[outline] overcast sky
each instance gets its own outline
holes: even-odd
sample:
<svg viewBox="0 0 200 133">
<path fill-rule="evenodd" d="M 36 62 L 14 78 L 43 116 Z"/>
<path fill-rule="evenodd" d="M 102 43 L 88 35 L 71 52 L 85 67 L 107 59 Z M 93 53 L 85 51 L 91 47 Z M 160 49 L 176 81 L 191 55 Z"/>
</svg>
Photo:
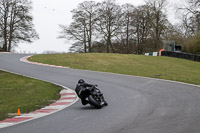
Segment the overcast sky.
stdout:
<svg viewBox="0 0 200 133">
<path fill-rule="evenodd" d="M 70 11 L 74 9 L 78 6 L 78 4 L 85 1 L 86 0 L 32 0 L 33 4 L 33 7 L 32 14 L 34 18 L 33 22 L 35 26 L 35 28 L 38 33 L 40 37 L 40 39 L 33 42 L 34 43 L 28 44 L 21 44 L 16 48 L 15 48 L 17 52 L 25 52 L 23 51 L 30 52 L 34 52 L 41 53 L 45 51 L 47 51 L 68 52 L 68 50 L 71 45 L 70 43 L 66 43 L 64 39 L 57 39 L 60 30 L 59 28 L 59 24 L 70 24 L 71 21 L 72 23 L 72 18 L 71 20 L 72 15 Z M 142 0 L 117 0 L 117 3 L 121 4 L 130 3 L 136 6 L 143 4 L 145 2 Z M 169 19 L 173 24 L 175 20 L 174 15 L 171 11 L 169 17 Z M 95 0 L 94 1 L 100 2 L 103 0 Z M 171 10 L 170 7 L 169 10 Z M 171 7 L 173 6 L 168 6 Z"/>
</svg>

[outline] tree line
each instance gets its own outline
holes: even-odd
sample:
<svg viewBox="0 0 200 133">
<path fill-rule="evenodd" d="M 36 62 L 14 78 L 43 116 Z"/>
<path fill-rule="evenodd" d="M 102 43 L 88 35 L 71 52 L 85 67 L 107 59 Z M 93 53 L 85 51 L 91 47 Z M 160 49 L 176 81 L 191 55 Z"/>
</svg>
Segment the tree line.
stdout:
<svg viewBox="0 0 200 133">
<path fill-rule="evenodd" d="M 140 54 L 147 52 L 157 51 L 162 48 L 162 40 L 174 40 L 177 44 L 181 44 L 184 52 L 200 54 L 200 1 L 198 0 L 189 0 L 181 6 L 177 6 L 176 8 L 180 18 L 180 23 L 173 25 L 168 21 L 167 10 L 168 0 L 146 0 L 145 4 L 138 6 L 137 7 L 131 4 L 126 4 L 120 5 L 114 0 L 104 0 L 103 2 L 87 1 L 80 3 L 77 8 L 72 10 L 72 23 L 69 25 L 60 25 L 61 31 L 58 38 L 64 38 L 67 40 L 71 40 L 73 43 L 70 49 L 71 52 L 104 52 L 111 53 Z M 31 0 L 0 0 L 0 51 L 9 51 L 20 42 L 31 42 L 39 37 L 33 25 L 33 18 L 31 14 L 32 6 Z"/>
<path fill-rule="evenodd" d="M 0 50 L 10 52 L 12 48 L 18 44 L 20 42 L 31 42 L 35 39 L 38 39 L 39 37 L 37 33 L 34 28 L 34 26 L 32 22 L 33 18 L 31 14 L 32 5 L 31 1 L 27 0 L 1 0 L 0 3 L 0 47 L 1 49 Z"/>
<path fill-rule="evenodd" d="M 70 50 L 74 52 L 104 52 L 111 53 L 109 52 L 118 53 L 128 53 L 126 54 L 134 53 L 141 54 L 147 51 L 153 51 L 161 49 L 161 42 L 163 38 L 167 38 L 167 34 L 169 30 L 173 30 L 173 27 L 168 20 L 166 15 L 165 8 L 168 4 L 166 0 L 150 0 L 146 2 L 146 4 L 136 7 L 131 4 L 127 4 L 121 5 L 117 4 L 115 0 L 106 0 L 100 3 L 97 3 L 93 1 L 87 1 L 80 3 L 76 9 L 72 10 L 73 18 L 72 16 L 73 22 L 69 25 L 60 25 L 61 31 L 59 38 L 64 38 L 74 40 L 74 42 Z"/>
<path fill-rule="evenodd" d="M 135 7 L 135 6 L 131 4 L 127 4 L 121 5 L 117 4 L 115 0 L 105 0 L 102 2 L 97 3 L 93 1 L 86 1 L 79 4 L 77 8 L 72 10 L 72 16 L 73 22 L 69 25 L 60 25 L 61 30 L 59 38 L 64 38 L 67 40 L 72 40 L 73 43 L 70 49 L 71 52 L 105 52 L 110 53 L 141 54 L 147 52 L 157 51 L 161 49 L 163 40 L 173 40 L 180 44 L 181 44 L 193 37 L 199 32 L 199 21 L 200 15 L 198 11 L 200 5 L 198 0 L 188 0 L 187 6 L 183 8 L 177 6 L 177 12 L 182 13 L 182 19 L 181 24 L 177 25 L 173 25 L 169 22 L 167 14 L 167 10 L 168 0 L 147 0 L 143 5 Z M 188 50 L 185 46 L 183 50 Z M 194 5 L 189 7 L 189 4 Z"/>
</svg>

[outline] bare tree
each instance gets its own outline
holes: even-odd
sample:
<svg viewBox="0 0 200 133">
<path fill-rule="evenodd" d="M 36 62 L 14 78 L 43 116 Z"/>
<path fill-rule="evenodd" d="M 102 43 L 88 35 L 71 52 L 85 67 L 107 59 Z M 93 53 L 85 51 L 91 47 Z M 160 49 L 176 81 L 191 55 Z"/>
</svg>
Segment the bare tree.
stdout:
<svg viewBox="0 0 200 133">
<path fill-rule="evenodd" d="M 97 18 L 97 13 L 96 15 L 97 8 L 97 4 L 93 1 L 86 1 L 82 3 L 78 6 L 80 6 L 80 10 L 82 10 L 83 14 L 83 18 L 84 16 L 86 24 L 85 29 L 86 27 L 86 33 L 88 45 L 88 48 L 89 52 L 92 52 L 92 46 L 91 48 L 92 42 L 92 38 L 94 33 L 96 20 Z"/>
<path fill-rule="evenodd" d="M 108 54 L 110 51 L 110 46 L 112 50 L 112 52 L 115 52 L 114 48 L 112 44 L 112 38 L 118 35 L 119 33 L 119 28 L 120 30 L 122 20 L 121 19 L 121 10 L 120 6 L 115 3 L 115 0 L 107 0 L 100 3 L 98 3 L 98 12 L 97 29 L 103 37 L 106 42 L 107 52 Z"/>
<path fill-rule="evenodd" d="M 187 3 L 182 5 L 178 7 L 177 8 L 177 13 L 182 14 L 181 16 L 182 22 L 184 28 L 185 36 L 188 37 L 196 35 L 200 30 L 200 1 L 198 0 L 187 0 Z"/>
<path fill-rule="evenodd" d="M 182 47 L 184 52 L 194 53 L 195 54 L 199 54 L 200 47 L 199 46 L 200 38 L 199 40 L 200 34 L 200 1 L 198 0 L 187 0 L 185 4 L 184 2 L 183 4 L 178 6 L 177 9 L 177 13 L 181 14 L 182 25 L 181 26 L 182 29 L 181 29 L 184 35 L 183 41 L 182 44 L 183 44 Z"/>
<path fill-rule="evenodd" d="M 61 25 L 60 26 L 61 30 L 62 28 L 61 35 L 60 34 L 59 38 L 67 38 L 76 40 L 84 45 L 84 51 L 87 52 L 92 52 L 91 46 L 92 44 L 92 38 L 94 33 L 93 33 L 95 29 L 94 27 L 96 19 L 96 3 L 92 1 L 86 1 L 84 2 L 79 4 L 78 8 L 73 10 L 72 9 L 73 17 L 73 21 L 69 26 Z M 73 43 L 76 44 L 78 43 Z"/>
<path fill-rule="evenodd" d="M 3 48 L 2 41 L 3 43 L 2 39 L 3 41 L 3 33 L 1 27 L 3 26 L 3 22 L 1 21 L 3 18 L 3 17 L 2 13 L 3 15 L 2 11 L 3 12 L 1 8 L 0 9 L 0 50 L 4 49 Z"/>
<path fill-rule="evenodd" d="M 133 21 L 135 20 L 134 15 L 133 15 L 136 10 L 134 6 L 130 4 L 125 4 L 123 5 L 122 6 L 122 27 L 120 28 L 121 30 L 121 39 L 122 43 L 126 50 L 126 52 L 127 54 L 131 52 L 132 52 L 131 43 L 130 45 L 131 41 L 135 36 L 135 31 L 136 29 Z"/>
<path fill-rule="evenodd" d="M 4 42 L 3 46 L 3 50 L 6 51 L 7 51 L 7 40 L 8 42 L 7 36 L 8 30 L 7 32 L 8 28 L 8 22 L 9 12 L 9 8 L 11 4 L 11 0 L 3 0 L 1 1 L 0 2 L 0 7 L 1 13 L 0 11 L 1 15 L 0 14 L 1 18 L 1 32 L 3 33 L 1 33 L 3 37 L 3 44 Z"/>
<path fill-rule="evenodd" d="M 134 15 L 134 18 L 133 25 L 135 25 L 136 29 L 136 40 L 137 46 L 136 53 L 138 54 L 142 54 L 144 52 L 145 46 L 150 35 L 150 20 L 151 18 L 150 9 L 147 5 L 143 5 L 138 7 L 133 15 Z"/>
<path fill-rule="evenodd" d="M 31 42 L 35 39 L 38 39 L 39 37 L 35 30 L 36 29 L 33 29 L 34 26 L 32 22 L 33 19 L 30 13 L 30 12 L 32 8 L 31 2 L 27 0 L 4 0 L 0 1 L 0 7 L 1 27 L 0 27 L 2 32 L 4 45 L 3 46 L 3 50 L 6 51 L 11 51 L 12 46 L 15 44 L 19 43 L 20 41 Z"/>
<path fill-rule="evenodd" d="M 75 53 L 81 53 L 85 52 L 84 49 L 83 44 L 82 46 L 82 42 L 78 41 L 74 43 L 73 43 L 69 50 L 70 52 Z"/>
<path fill-rule="evenodd" d="M 145 3 L 150 7 L 151 11 L 151 37 L 154 45 L 154 49 L 157 50 L 159 50 L 161 47 L 161 39 L 164 32 L 167 27 L 166 26 L 167 22 L 168 24 L 167 16 L 164 12 L 164 10 L 168 3 L 167 0 L 150 0 Z"/>
<path fill-rule="evenodd" d="M 83 45 L 84 47 L 84 51 L 86 54 L 87 50 L 86 34 L 86 26 L 85 21 L 75 21 L 77 22 L 72 22 L 69 26 L 61 25 L 60 26 L 61 30 L 60 34 L 58 38 L 63 38 L 68 40 L 68 39 L 77 41 L 81 44 L 79 45 Z M 73 43 L 76 44 L 78 43 Z"/>
</svg>

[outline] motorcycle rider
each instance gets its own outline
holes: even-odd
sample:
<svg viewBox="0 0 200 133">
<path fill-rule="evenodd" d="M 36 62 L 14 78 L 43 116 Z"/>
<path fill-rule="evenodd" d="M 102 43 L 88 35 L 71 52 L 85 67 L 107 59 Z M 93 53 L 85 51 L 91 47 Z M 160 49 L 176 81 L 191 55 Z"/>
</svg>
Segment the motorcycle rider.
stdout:
<svg viewBox="0 0 200 133">
<path fill-rule="evenodd" d="M 80 79 L 78 82 L 77 87 L 76 85 L 75 91 L 80 99 L 81 99 L 81 101 L 83 105 L 86 105 L 90 102 L 87 100 L 85 99 L 89 96 L 87 95 L 90 95 L 90 91 L 96 87 L 94 86 L 98 86 L 96 85 L 94 85 L 86 83 L 83 79 Z M 107 103 L 105 100 L 102 104 L 106 106 L 107 104 Z"/>
</svg>

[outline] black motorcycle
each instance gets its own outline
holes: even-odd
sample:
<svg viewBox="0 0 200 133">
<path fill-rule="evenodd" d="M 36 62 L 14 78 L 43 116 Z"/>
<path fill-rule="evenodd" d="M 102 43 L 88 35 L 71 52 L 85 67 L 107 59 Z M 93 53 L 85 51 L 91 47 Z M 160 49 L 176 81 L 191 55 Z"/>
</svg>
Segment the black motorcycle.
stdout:
<svg viewBox="0 0 200 133">
<path fill-rule="evenodd" d="M 98 109 L 102 108 L 103 106 L 107 106 L 108 104 L 105 100 L 103 94 L 104 93 L 100 93 L 102 92 L 97 88 L 97 85 L 95 86 L 91 89 L 90 88 L 90 92 L 88 96 L 88 98 L 87 96 L 90 105 L 93 106 Z"/>
</svg>

